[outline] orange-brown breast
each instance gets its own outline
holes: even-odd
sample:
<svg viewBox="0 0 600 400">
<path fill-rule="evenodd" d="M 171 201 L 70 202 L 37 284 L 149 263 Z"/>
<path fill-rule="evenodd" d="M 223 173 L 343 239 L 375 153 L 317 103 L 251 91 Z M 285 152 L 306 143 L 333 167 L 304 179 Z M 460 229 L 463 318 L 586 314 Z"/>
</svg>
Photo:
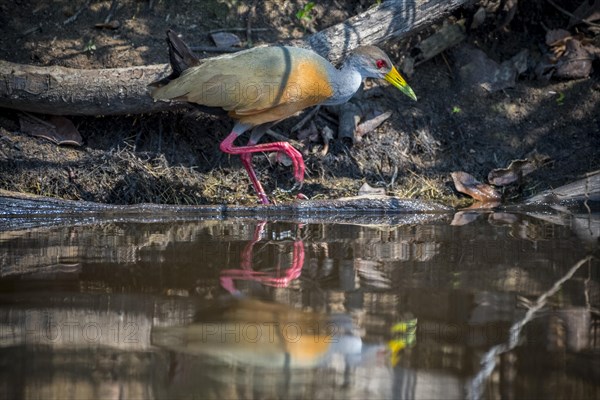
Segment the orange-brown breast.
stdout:
<svg viewBox="0 0 600 400">
<path fill-rule="evenodd" d="M 330 98 L 333 94 L 333 90 L 328 77 L 325 67 L 320 62 L 309 59 L 303 59 L 294 63 L 285 86 L 269 94 L 272 97 L 273 103 L 272 107 L 262 110 L 252 110 L 242 111 L 234 109 L 228 113 L 231 117 L 245 123 L 253 125 L 259 125 L 268 122 L 281 120 L 291 116 L 308 107 L 316 105 Z"/>
</svg>

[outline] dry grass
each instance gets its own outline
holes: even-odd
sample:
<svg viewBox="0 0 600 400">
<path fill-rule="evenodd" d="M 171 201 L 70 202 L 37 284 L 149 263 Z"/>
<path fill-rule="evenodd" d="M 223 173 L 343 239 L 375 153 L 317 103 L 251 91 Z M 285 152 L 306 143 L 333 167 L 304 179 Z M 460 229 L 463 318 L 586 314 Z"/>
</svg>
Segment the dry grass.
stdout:
<svg viewBox="0 0 600 400">
<path fill-rule="evenodd" d="M 147 132 L 144 140 L 151 145 L 135 146 L 144 141 L 137 137 L 123 134 L 119 142 L 106 150 L 98 143 L 83 149 L 56 146 L 48 142 L 5 130 L 0 130 L 0 187 L 13 191 L 77 200 L 85 200 L 116 204 L 156 203 L 161 204 L 256 204 L 258 199 L 238 158 L 225 156 L 213 150 L 217 145 L 218 137 L 204 137 L 201 144 L 194 146 L 186 142 L 197 137 L 197 127 L 190 129 L 189 137 L 184 133 L 179 134 L 177 146 L 172 153 L 176 155 L 165 156 L 165 152 L 149 150 L 159 141 L 152 132 Z M 404 167 L 399 169 L 392 159 L 378 159 L 379 154 L 373 152 L 373 146 L 366 145 L 361 148 L 350 148 L 334 143 L 327 156 L 320 153 L 321 145 L 316 144 L 305 152 L 307 168 L 306 180 L 300 192 L 310 199 L 323 199 L 355 196 L 363 183 L 367 182 L 373 186 L 385 187 L 388 194 L 402 197 L 435 200 L 451 204 L 459 202 L 442 177 L 427 177 Z M 296 200 L 298 192 L 288 192 L 293 184 L 291 167 L 271 162 L 264 154 L 258 154 L 253 158 L 257 174 L 273 202 L 282 203 Z M 174 160 L 185 160 L 187 156 L 193 162 L 177 164 Z M 171 146 L 167 140 L 162 139 L 162 148 Z M 380 162 L 368 162 L 373 156 Z M 416 156 L 411 156 L 412 161 L 420 159 Z"/>
</svg>

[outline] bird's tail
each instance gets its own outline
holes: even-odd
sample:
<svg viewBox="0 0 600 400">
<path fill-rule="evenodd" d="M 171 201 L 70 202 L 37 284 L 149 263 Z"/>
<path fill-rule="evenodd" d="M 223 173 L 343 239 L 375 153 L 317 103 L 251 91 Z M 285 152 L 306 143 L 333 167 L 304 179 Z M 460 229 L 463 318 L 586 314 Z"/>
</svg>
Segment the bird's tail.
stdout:
<svg viewBox="0 0 600 400">
<path fill-rule="evenodd" d="M 171 66 L 174 74 L 180 75 L 185 70 L 199 64 L 199 59 L 194 55 L 190 49 L 177 34 L 177 33 L 169 29 L 167 32 L 167 38 L 166 40 L 169 47 L 169 54 Z"/>
<path fill-rule="evenodd" d="M 149 86 L 153 88 L 158 88 L 165 85 L 171 81 L 177 78 L 187 69 L 194 66 L 199 65 L 199 59 L 194 55 L 190 49 L 177 34 L 177 33 L 170 29 L 167 32 L 167 36 L 166 40 L 169 48 L 169 57 L 172 70 L 172 73 L 168 76 L 150 84 Z"/>
</svg>

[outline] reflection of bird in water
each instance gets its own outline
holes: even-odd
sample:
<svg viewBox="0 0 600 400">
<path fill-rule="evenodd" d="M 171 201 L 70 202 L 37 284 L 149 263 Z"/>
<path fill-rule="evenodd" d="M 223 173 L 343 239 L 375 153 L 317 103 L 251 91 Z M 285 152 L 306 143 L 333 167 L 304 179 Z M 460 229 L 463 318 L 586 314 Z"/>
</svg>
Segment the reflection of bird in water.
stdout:
<svg viewBox="0 0 600 400">
<path fill-rule="evenodd" d="M 395 339 L 388 344 L 368 344 L 363 342 L 350 316 L 346 314 L 327 315 L 295 309 L 286 305 L 248 298 L 234 298 L 226 299 L 197 313 L 195 322 L 181 327 L 154 327 L 151 336 L 152 344 L 169 351 L 170 357 L 169 382 L 168 389 L 172 398 L 193 392 L 203 399 L 209 393 L 218 398 L 247 397 L 247 393 L 253 393 L 254 397 L 307 397 L 325 390 L 340 390 L 339 397 L 378 398 L 390 398 L 393 382 L 392 362 L 397 362 L 398 354 L 404 348 L 412 345 L 413 339 L 402 338 L 396 335 L 413 332 L 416 321 L 400 322 L 391 329 Z"/>
<path fill-rule="evenodd" d="M 305 368 L 319 365 L 335 354 L 352 357 L 360 357 L 362 349 L 362 341 L 350 316 L 344 314 L 328 315 L 298 310 L 285 305 L 246 298 L 231 298 L 214 307 L 199 312 L 195 322 L 186 326 L 154 328 L 152 334 L 152 344 L 180 353 L 211 357 L 216 362 L 265 367 Z"/>
<path fill-rule="evenodd" d="M 269 204 L 267 196 L 253 169 L 251 158 L 254 152 L 284 152 L 292 161 L 296 182 L 300 186 L 303 181 L 305 168 L 302 155 L 287 142 L 257 144 L 261 137 L 274 123 L 287 118 L 308 107 L 319 104 L 332 105 L 346 103 L 359 88 L 363 78 L 378 78 L 385 79 L 415 101 L 415 94 L 395 68 L 387 55 L 377 47 L 365 46 L 357 48 L 347 57 L 340 70 L 333 67 L 327 60 L 310 50 L 284 46 L 260 47 L 230 55 L 214 58 L 201 63 L 173 31 L 167 31 L 167 37 L 173 74 L 153 84 L 152 98 L 159 100 L 171 100 L 184 101 L 199 105 L 202 110 L 215 113 L 223 110 L 236 120 L 235 126 L 220 146 L 221 150 L 230 154 L 239 154 L 256 192 L 263 204 Z M 247 146 L 234 146 L 234 140 L 249 129 L 253 130 Z"/>
</svg>

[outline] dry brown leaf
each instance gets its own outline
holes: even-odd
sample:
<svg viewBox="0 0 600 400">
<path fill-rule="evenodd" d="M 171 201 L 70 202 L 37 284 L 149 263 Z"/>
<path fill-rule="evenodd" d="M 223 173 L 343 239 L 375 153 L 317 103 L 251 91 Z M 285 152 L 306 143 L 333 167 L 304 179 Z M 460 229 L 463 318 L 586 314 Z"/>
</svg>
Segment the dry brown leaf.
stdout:
<svg viewBox="0 0 600 400">
<path fill-rule="evenodd" d="M 579 79 L 588 77 L 592 71 L 592 63 L 594 58 L 582 43 L 582 42 L 574 38 L 566 41 L 565 50 L 564 54 L 558 61 L 556 69 L 555 76 L 559 78 L 572 79 Z"/>
<path fill-rule="evenodd" d="M 491 186 L 480 182 L 471 175 L 465 172 L 459 171 L 457 172 L 452 172 L 451 175 L 455 186 L 458 191 L 466 194 L 477 200 L 482 202 L 499 201 L 501 198 L 501 194 Z"/>
<path fill-rule="evenodd" d="M 242 42 L 238 36 L 232 33 L 226 32 L 217 32 L 211 34 L 211 38 L 214 42 L 217 47 L 227 48 L 230 47 L 237 47 L 241 46 Z"/>
<path fill-rule="evenodd" d="M 549 158 L 545 156 L 535 154 L 531 157 L 526 159 L 514 160 L 511 162 L 507 168 L 500 168 L 492 170 L 488 175 L 488 182 L 493 185 L 498 186 L 505 186 L 514 182 L 531 173 L 547 162 Z"/>
<path fill-rule="evenodd" d="M 81 146 L 82 144 L 82 138 L 80 134 L 75 126 L 72 121 L 64 117 L 60 116 L 50 116 L 49 122 L 55 126 L 57 135 L 57 144 L 68 144 L 72 145 Z"/>
<path fill-rule="evenodd" d="M 592 63 L 597 56 L 597 48 L 591 44 L 591 40 L 582 34 L 572 35 L 567 31 L 562 29 L 548 31 L 546 35 L 546 44 L 550 46 L 551 54 L 546 54 L 542 59 L 536 68 L 536 74 L 541 78 L 553 76 L 565 79 L 579 79 L 588 77 L 592 71 Z"/>
<path fill-rule="evenodd" d="M 58 145 L 67 145 L 82 146 L 82 137 L 72 122 L 67 118 L 59 116 L 51 116 L 47 122 L 30 114 L 22 114 L 19 119 L 21 131 L 32 136 L 39 137 L 49 140 Z"/>
<path fill-rule="evenodd" d="M 496 169 L 491 171 L 488 175 L 488 181 L 492 184 L 496 186 L 505 186 L 518 180 L 522 175 L 519 170 L 513 170 L 506 168 L 502 169 Z"/>
<path fill-rule="evenodd" d="M 358 192 L 359 197 L 360 196 L 367 195 L 385 195 L 385 189 L 383 188 L 375 188 L 371 186 L 367 183 L 365 182 L 361 187 Z"/>
</svg>

